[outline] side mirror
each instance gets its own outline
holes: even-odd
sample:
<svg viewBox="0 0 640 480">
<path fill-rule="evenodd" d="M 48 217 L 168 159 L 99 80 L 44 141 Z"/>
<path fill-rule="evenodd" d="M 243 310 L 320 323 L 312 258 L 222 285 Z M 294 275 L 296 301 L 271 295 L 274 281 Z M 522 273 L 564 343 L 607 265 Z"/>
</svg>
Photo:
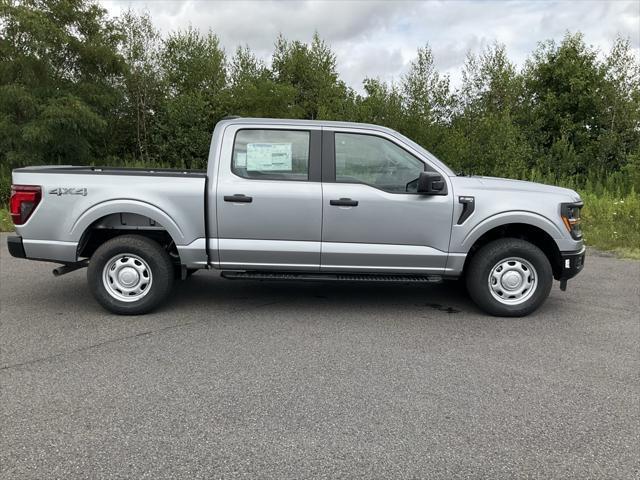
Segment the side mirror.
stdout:
<svg viewBox="0 0 640 480">
<path fill-rule="evenodd" d="M 441 175 L 433 172 L 422 171 L 418 179 L 417 192 L 421 194 L 430 195 L 446 195 L 446 184 Z"/>
</svg>

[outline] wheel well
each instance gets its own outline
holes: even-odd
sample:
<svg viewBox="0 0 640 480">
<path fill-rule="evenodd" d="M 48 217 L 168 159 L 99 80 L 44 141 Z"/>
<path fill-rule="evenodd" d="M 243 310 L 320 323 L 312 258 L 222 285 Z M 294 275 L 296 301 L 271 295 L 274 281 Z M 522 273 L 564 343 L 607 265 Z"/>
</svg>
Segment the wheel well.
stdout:
<svg viewBox="0 0 640 480">
<path fill-rule="evenodd" d="M 133 234 L 143 236 L 151 239 L 155 241 L 165 248 L 174 262 L 179 264 L 180 261 L 179 256 L 175 243 L 170 235 L 163 226 L 148 217 L 142 215 L 130 213 L 118 213 L 104 216 L 92 223 L 85 231 L 82 236 L 78 245 L 78 257 L 91 257 L 97 248 L 107 241 L 118 236 L 126 234 Z"/>
<path fill-rule="evenodd" d="M 518 238 L 529 242 L 540 248 L 547 257 L 553 270 L 554 277 L 558 277 L 561 269 L 561 255 L 558 246 L 551 236 L 543 230 L 530 224 L 513 223 L 496 227 L 488 231 L 478 238 L 471 248 L 466 258 L 463 271 L 466 271 L 467 266 L 473 256 L 481 247 L 494 240 L 502 238 Z"/>
</svg>

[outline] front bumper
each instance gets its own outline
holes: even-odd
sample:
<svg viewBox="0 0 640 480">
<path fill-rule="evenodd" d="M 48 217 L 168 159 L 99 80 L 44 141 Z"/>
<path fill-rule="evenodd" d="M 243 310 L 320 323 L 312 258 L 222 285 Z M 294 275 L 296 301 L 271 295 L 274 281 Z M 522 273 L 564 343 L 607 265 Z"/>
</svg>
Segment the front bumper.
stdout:
<svg viewBox="0 0 640 480">
<path fill-rule="evenodd" d="M 26 254 L 24 248 L 22 237 L 16 236 L 8 236 L 7 239 L 7 244 L 9 252 L 13 257 L 20 258 L 26 258 Z"/>
<path fill-rule="evenodd" d="M 584 266 L 586 249 L 583 246 L 582 249 L 576 252 L 561 252 L 561 262 L 559 274 L 556 280 L 565 281 L 574 277 L 582 270 Z"/>
</svg>

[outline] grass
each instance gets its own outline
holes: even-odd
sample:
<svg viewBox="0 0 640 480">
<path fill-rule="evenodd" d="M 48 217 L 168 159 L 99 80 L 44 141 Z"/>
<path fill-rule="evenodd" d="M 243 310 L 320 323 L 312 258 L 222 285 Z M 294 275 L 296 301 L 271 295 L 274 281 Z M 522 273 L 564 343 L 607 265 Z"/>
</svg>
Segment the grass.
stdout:
<svg viewBox="0 0 640 480">
<path fill-rule="evenodd" d="M 580 193 L 585 205 L 582 213 L 584 238 L 587 245 L 603 250 L 611 251 L 622 257 L 640 259 L 640 194 L 633 191 L 625 195 L 615 195 L 605 191 L 600 196 L 593 193 L 581 191 Z"/>
<path fill-rule="evenodd" d="M 627 258 L 636 260 L 640 260 L 640 248 L 636 248 L 632 247 L 630 248 L 620 247 L 616 247 L 613 251 L 618 257 L 623 258 Z"/>
<path fill-rule="evenodd" d="M 582 191 L 580 193 L 585 205 L 582 213 L 585 244 L 601 250 L 612 251 L 618 256 L 640 260 L 640 194 L 633 191 L 625 195 L 614 195 L 606 191 L 600 194 Z M 13 227 L 8 210 L 0 207 L 0 231 L 13 231 Z"/>
<path fill-rule="evenodd" d="M 0 232 L 12 232 L 14 229 L 10 216 L 9 211 L 5 208 L 0 207 Z"/>
</svg>

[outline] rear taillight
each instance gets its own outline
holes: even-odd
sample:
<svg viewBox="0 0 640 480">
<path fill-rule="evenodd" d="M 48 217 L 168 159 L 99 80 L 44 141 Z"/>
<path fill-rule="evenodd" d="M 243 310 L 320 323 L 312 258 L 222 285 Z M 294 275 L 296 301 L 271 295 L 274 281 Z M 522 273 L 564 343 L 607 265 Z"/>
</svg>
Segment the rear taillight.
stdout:
<svg viewBox="0 0 640 480">
<path fill-rule="evenodd" d="M 10 209 L 11 217 L 14 225 L 20 225 L 24 224 L 33 212 L 41 200 L 41 186 L 21 185 L 11 185 Z"/>
</svg>

